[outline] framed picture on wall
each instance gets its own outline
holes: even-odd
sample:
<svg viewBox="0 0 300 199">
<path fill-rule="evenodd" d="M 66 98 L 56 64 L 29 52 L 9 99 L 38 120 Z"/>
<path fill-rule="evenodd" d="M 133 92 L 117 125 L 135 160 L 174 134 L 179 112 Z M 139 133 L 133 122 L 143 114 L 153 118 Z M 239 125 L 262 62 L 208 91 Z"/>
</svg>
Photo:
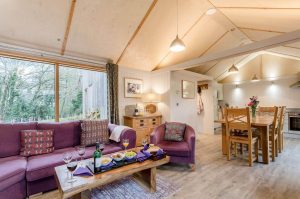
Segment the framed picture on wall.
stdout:
<svg viewBox="0 0 300 199">
<path fill-rule="evenodd" d="M 124 81 L 124 85 L 125 97 L 128 98 L 140 98 L 142 97 L 143 81 L 144 80 L 139 79 L 129 78 L 125 78 Z"/>
<path fill-rule="evenodd" d="M 187 99 L 194 99 L 195 97 L 195 82 L 190 81 L 182 80 L 182 98 Z"/>
</svg>

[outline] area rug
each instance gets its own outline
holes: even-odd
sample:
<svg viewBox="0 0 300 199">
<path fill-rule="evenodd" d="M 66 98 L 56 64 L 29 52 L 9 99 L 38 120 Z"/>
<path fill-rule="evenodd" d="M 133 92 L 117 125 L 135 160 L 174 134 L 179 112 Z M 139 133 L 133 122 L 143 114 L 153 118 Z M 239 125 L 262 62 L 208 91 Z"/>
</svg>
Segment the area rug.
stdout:
<svg viewBox="0 0 300 199">
<path fill-rule="evenodd" d="M 134 177 L 129 177 L 116 181 L 112 183 L 92 190 L 91 193 L 91 198 L 94 199 L 135 199 L 139 198 L 148 199 L 158 199 L 166 198 L 173 195 L 174 194 L 179 190 L 179 186 L 169 181 L 161 176 L 157 175 L 157 191 L 153 193 L 146 189 L 141 185 L 132 178 Z"/>
</svg>

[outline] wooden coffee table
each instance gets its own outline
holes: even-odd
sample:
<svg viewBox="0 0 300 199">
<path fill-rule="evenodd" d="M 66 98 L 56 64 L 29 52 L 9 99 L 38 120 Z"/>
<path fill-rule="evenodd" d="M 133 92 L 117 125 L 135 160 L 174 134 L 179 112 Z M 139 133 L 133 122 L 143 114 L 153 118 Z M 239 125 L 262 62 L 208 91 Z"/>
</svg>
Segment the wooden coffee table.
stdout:
<svg viewBox="0 0 300 199">
<path fill-rule="evenodd" d="M 77 181 L 70 183 L 67 182 L 67 178 L 66 165 L 55 167 L 55 177 L 58 187 L 59 192 L 62 199 L 69 198 L 81 198 L 81 192 L 107 184 L 119 179 L 132 175 L 138 180 L 149 187 L 152 192 L 156 192 L 156 167 L 165 164 L 169 162 L 170 159 L 167 155 L 165 158 L 155 161 L 151 160 L 147 160 L 141 163 L 138 162 L 108 171 L 103 173 L 88 177 L 82 177 L 76 176 Z M 91 159 L 88 159 L 86 164 L 88 164 L 88 161 L 91 161 Z M 108 154 L 104 156 L 109 156 Z"/>
</svg>

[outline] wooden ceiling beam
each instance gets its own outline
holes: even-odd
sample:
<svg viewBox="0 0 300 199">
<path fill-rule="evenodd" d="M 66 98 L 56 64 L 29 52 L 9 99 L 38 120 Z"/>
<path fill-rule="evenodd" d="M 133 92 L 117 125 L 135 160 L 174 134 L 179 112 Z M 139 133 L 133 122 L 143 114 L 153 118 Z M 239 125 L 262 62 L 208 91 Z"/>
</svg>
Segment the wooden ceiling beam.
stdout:
<svg viewBox="0 0 300 199">
<path fill-rule="evenodd" d="M 157 70 L 164 71 L 182 70 L 185 69 L 190 68 L 204 64 L 212 61 L 216 61 L 220 60 L 244 55 L 249 54 L 263 50 L 265 50 L 279 46 L 280 46 L 300 40 L 300 30 L 296 30 L 296 31 L 291 32 L 280 35 L 263 40 L 230 49 L 219 52 L 213 53 L 197 58 L 177 64 L 166 67 Z"/>
<path fill-rule="evenodd" d="M 61 50 L 61 55 L 64 55 L 67 43 L 70 30 L 73 17 L 76 3 L 76 0 L 72 0 L 69 12 L 67 23 L 66 29 L 64 35 L 64 37 Z"/>
<path fill-rule="evenodd" d="M 243 27 L 237 27 L 240 29 L 253 31 L 266 32 L 276 33 L 281 34 L 285 33 L 287 32 L 277 31 L 272 30 L 260 29 L 255 28 Z"/>
<path fill-rule="evenodd" d="M 117 59 L 116 64 L 120 64 L 119 63 L 123 57 L 126 51 L 137 35 L 141 29 L 147 19 L 154 8 L 158 1 L 159 0 L 153 0 L 152 4 L 150 6 L 147 11 L 145 15 L 134 32 L 127 44 L 121 54 L 119 58 Z"/>
</svg>

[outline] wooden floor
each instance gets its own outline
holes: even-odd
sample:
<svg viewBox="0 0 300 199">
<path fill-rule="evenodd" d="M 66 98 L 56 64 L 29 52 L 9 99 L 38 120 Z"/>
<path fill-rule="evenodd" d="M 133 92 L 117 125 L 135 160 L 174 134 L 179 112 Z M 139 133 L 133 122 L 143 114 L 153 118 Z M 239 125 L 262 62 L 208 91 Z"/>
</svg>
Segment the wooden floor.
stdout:
<svg viewBox="0 0 300 199">
<path fill-rule="evenodd" d="M 225 199 L 240 199 L 244 198 L 259 199 L 295 199 L 300 198 L 300 140 L 292 139 L 286 139 L 285 151 L 279 155 L 275 162 L 271 162 L 268 166 L 261 163 L 254 163 L 254 167 L 249 167 L 247 161 L 240 158 L 233 157 L 232 161 L 227 161 L 225 156 L 221 154 L 221 135 L 203 135 L 199 136 L 196 146 L 197 167 L 195 172 L 190 171 L 189 167 L 182 165 L 174 165 L 174 164 L 163 166 L 158 169 L 159 174 L 177 184 L 181 187 L 176 194 L 170 197 L 181 199 L 187 198 L 208 199 L 220 198 Z M 57 192 L 55 191 L 34 198 L 37 199 L 53 199 L 57 198 Z"/>
</svg>

